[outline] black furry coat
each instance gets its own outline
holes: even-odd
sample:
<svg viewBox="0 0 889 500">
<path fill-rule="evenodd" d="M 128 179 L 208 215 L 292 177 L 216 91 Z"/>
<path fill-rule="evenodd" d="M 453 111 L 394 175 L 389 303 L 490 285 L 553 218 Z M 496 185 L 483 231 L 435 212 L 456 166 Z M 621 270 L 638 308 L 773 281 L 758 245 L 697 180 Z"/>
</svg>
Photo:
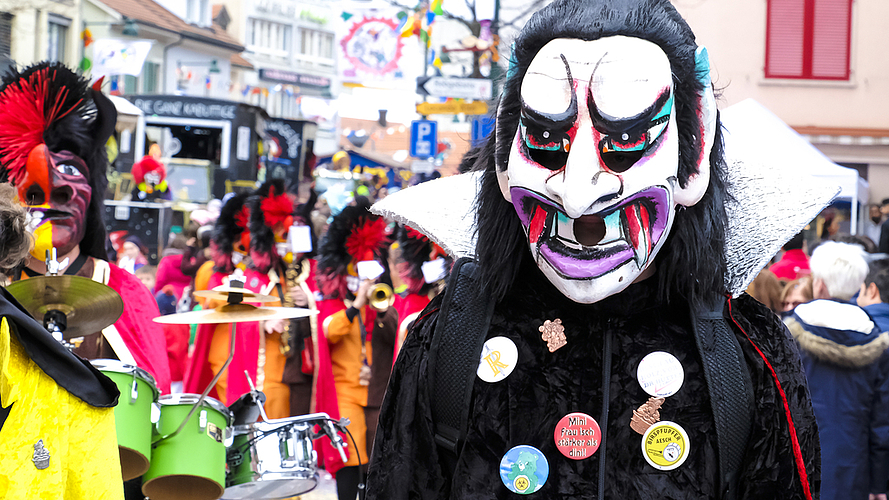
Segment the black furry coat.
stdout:
<svg viewBox="0 0 889 500">
<path fill-rule="evenodd" d="M 430 396 L 425 381 L 430 344 L 443 294 L 434 300 L 416 323 L 399 354 L 382 408 L 368 483 L 368 500 L 433 499 L 502 499 L 518 497 L 501 483 L 499 468 L 502 456 L 515 445 L 531 445 L 542 451 L 549 463 L 549 477 L 535 498 L 597 499 L 600 460 L 605 466 L 605 499 L 690 499 L 717 498 L 717 453 L 713 414 L 685 303 L 662 303 L 657 300 L 656 280 L 650 279 L 593 305 L 580 305 L 565 298 L 532 265 L 524 267 L 505 300 L 497 304 L 488 337 L 507 336 L 518 346 L 519 364 L 507 379 L 493 384 L 475 380 L 467 439 L 452 477 L 443 474 L 432 430 Z M 820 470 L 818 433 L 797 348 L 776 316 L 746 294 L 731 301 L 729 322 L 741 345 L 753 380 L 755 414 L 740 476 L 739 499 L 805 499 L 800 472 L 804 467 L 813 499 L 818 497 Z M 629 427 L 633 411 L 649 399 L 635 378 L 640 360 L 652 351 L 668 351 L 678 358 L 686 372 L 683 386 L 660 407 L 660 418 L 678 423 L 689 433 L 690 454 L 684 465 L 663 473 L 649 466 L 641 454 L 641 436 Z M 610 408 L 603 446 L 590 458 L 576 461 L 560 455 L 552 435 L 557 422 L 569 412 L 584 412 L 599 420 L 602 409 L 602 348 L 606 334 L 612 337 Z M 550 354 L 537 329 L 545 320 L 562 319 L 568 344 Z M 799 443 L 800 459 L 796 460 L 784 401 L 765 356 L 782 386 Z"/>
</svg>

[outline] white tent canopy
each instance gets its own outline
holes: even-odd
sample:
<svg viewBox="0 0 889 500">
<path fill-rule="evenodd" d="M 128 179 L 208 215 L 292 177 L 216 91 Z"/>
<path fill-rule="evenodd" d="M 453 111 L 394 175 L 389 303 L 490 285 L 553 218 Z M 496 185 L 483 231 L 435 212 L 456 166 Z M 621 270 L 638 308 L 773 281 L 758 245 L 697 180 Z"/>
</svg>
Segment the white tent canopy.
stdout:
<svg viewBox="0 0 889 500">
<path fill-rule="evenodd" d="M 855 235 L 858 231 L 859 205 L 868 203 L 868 182 L 860 177 L 855 169 L 844 167 L 836 164 L 769 110 L 753 99 L 747 99 L 720 111 L 725 136 L 726 156 L 730 157 L 737 148 L 748 148 L 744 155 L 754 154 L 769 159 L 769 164 L 779 164 L 783 170 L 818 177 L 841 187 L 839 198 L 851 201 L 851 232 Z"/>
</svg>

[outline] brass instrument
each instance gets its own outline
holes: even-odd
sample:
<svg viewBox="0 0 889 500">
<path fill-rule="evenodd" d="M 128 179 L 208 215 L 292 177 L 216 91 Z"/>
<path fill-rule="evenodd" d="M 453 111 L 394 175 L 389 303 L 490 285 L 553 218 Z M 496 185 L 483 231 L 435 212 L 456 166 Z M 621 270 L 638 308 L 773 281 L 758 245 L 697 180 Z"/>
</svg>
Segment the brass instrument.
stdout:
<svg viewBox="0 0 889 500">
<path fill-rule="evenodd" d="M 392 288 L 388 285 L 384 283 L 379 283 L 369 290 L 368 295 L 368 303 L 371 307 L 380 312 L 384 311 L 394 304 L 394 293 Z"/>
</svg>

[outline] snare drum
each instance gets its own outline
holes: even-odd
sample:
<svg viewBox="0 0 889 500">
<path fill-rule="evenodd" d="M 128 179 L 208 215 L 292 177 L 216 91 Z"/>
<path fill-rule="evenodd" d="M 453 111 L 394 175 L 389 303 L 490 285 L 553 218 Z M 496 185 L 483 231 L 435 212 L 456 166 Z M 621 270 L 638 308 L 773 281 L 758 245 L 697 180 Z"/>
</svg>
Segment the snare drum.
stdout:
<svg viewBox="0 0 889 500">
<path fill-rule="evenodd" d="M 152 376 L 146 371 L 135 366 L 111 359 L 96 359 L 90 361 L 96 368 L 115 382 L 121 394 L 119 401 L 114 410 L 123 481 L 142 476 L 149 468 L 151 453 L 151 443 L 153 426 L 151 416 L 152 405 L 157 401 L 159 392 Z"/>
<path fill-rule="evenodd" d="M 317 453 L 313 450 L 312 431 L 313 424 L 300 417 L 292 417 L 271 422 L 262 422 L 234 427 L 234 441 L 227 454 L 228 471 L 225 491 L 222 498 L 226 500 L 269 498 L 284 498 L 303 494 L 315 488 L 318 481 L 318 475 L 316 471 Z"/>
<path fill-rule="evenodd" d="M 143 477 L 142 493 L 154 500 L 216 500 L 223 494 L 225 482 L 226 450 L 225 439 L 231 433 L 232 414 L 222 403 L 207 396 L 179 434 L 156 442 L 152 451 L 151 467 Z M 200 394 L 175 394 L 162 396 L 159 400 L 161 408 L 157 437 L 170 435 L 178 429 L 194 405 L 200 399 Z"/>
</svg>

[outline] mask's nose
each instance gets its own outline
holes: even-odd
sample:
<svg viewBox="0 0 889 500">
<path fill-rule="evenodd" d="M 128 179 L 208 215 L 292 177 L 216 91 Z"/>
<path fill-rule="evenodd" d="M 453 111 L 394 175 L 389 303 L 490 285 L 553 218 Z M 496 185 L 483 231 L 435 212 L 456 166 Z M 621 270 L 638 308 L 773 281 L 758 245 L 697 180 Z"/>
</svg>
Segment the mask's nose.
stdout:
<svg viewBox="0 0 889 500">
<path fill-rule="evenodd" d="M 618 197 L 622 191 L 622 183 L 619 177 L 601 167 L 593 134 L 590 126 L 587 131 L 579 130 L 571 147 L 564 170 L 552 176 L 546 183 L 548 192 L 560 202 L 568 217 L 576 219 L 583 215 L 592 207 L 597 204 L 605 206 Z"/>
<path fill-rule="evenodd" d="M 56 177 L 58 173 L 52 154 L 44 143 L 34 147 L 29 154 L 26 166 L 26 174 L 24 178 L 24 182 L 20 188 L 20 193 L 24 193 L 25 201 L 29 206 L 36 206 L 51 203 L 57 206 L 65 205 L 73 198 L 74 192 L 72 187 L 63 182 L 57 182 Z"/>
</svg>

